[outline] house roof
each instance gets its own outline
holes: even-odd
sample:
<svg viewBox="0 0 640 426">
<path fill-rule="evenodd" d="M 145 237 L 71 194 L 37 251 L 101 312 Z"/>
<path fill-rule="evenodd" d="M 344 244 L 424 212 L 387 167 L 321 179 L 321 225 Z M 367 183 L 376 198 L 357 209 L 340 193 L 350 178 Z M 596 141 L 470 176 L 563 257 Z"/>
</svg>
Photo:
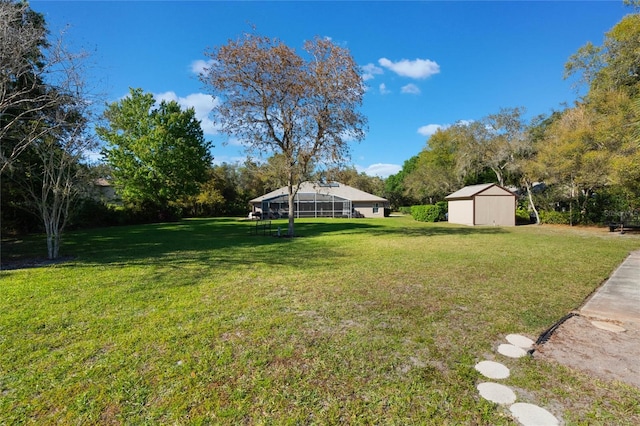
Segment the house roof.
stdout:
<svg viewBox="0 0 640 426">
<path fill-rule="evenodd" d="M 386 199 L 360 190 L 344 184 L 336 182 L 327 183 L 309 182 L 303 182 L 298 190 L 298 194 L 311 193 L 315 193 L 329 195 L 334 195 L 352 201 L 362 201 L 387 202 Z M 259 197 L 250 200 L 250 203 L 256 203 L 276 198 L 280 196 L 287 195 L 288 191 L 287 187 L 283 187 Z"/>
<path fill-rule="evenodd" d="M 473 185 L 467 186 L 445 197 L 445 200 L 462 199 L 466 199 L 471 198 L 484 192 L 493 187 L 499 188 L 505 192 L 505 195 L 511 195 L 515 196 L 515 194 L 507 189 L 498 185 L 494 183 L 487 184 L 483 184 Z"/>
</svg>

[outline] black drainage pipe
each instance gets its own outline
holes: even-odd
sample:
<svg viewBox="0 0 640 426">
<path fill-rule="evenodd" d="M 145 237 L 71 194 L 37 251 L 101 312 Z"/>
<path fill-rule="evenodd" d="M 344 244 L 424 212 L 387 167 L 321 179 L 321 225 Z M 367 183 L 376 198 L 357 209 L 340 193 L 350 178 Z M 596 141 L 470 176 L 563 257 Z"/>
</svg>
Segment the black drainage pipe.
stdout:
<svg viewBox="0 0 640 426">
<path fill-rule="evenodd" d="M 579 314 L 572 312 L 563 317 L 549 328 L 542 333 L 539 337 L 535 343 L 536 346 L 546 343 L 550 338 L 557 328 L 570 318 Z M 532 355 L 535 350 L 535 347 L 527 351 L 529 355 Z"/>
</svg>

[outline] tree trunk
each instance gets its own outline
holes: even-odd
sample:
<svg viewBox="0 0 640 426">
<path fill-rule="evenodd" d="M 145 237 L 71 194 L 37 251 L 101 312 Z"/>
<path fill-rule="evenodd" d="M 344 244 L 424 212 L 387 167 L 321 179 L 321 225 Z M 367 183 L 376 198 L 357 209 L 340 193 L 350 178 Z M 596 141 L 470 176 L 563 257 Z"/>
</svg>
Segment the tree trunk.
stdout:
<svg viewBox="0 0 640 426">
<path fill-rule="evenodd" d="M 536 224 L 539 225 L 540 223 L 540 219 L 538 210 L 536 209 L 534 201 L 532 196 L 531 185 L 528 181 L 525 181 L 529 203 L 535 215 L 536 220 Z"/>
<path fill-rule="evenodd" d="M 496 176 L 497 181 L 498 179 L 498 185 L 504 187 L 504 179 L 501 171 L 500 168 L 496 167 L 491 167 L 491 169 L 494 173 Z"/>
<path fill-rule="evenodd" d="M 295 194 L 293 190 L 293 184 L 290 178 L 288 185 L 288 207 L 289 205 L 288 212 L 288 236 L 292 238 L 294 237 L 294 213 L 295 209 L 294 200 Z"/>
</svg>

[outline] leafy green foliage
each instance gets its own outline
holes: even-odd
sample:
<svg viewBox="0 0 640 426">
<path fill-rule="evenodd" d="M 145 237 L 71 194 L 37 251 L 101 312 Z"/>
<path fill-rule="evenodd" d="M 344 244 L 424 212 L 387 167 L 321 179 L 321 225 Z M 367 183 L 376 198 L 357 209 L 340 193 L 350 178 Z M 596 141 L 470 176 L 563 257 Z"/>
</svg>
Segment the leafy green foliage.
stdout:
<svg viewBox="0 0 640 426">
<path fill-rule="evenodd" d="M 404 162 L 401 170 L 396 174 L 390 176 L 385 180 L 384 197 L 389 200 L 392 209 L 396 209 L 404 205 L 416 204 L 417 200 L 408 195 L 405 186 L 405 179 L 415 168 L 418 161 L 418 156 L 414 156 Z"/>
<path fill-rule="evenodd" d="M 522 225 L 531 223 L 531 219 L 529 211 L 525 209 L 521 208 L 517 208 L 516 211 L 516 224 L 518 224 Z"/>
<path fill-rule="evenodd" d="M 552 224 L 569 225 L 571 222 L 571 214 L 567 211 L 563 212 L 550 210 L 540 210 L 540 217 L 541 223 L 546 224 Z"/>
<path fill-rule="evenodd" d="M 435 205 L 421 205 L 411 206 L 411 214 L 414 220 L 424 222 L 435 222 L 439 221 L 444 220 L 446 212 L 446 203 L 442 202 Z"/>
<path fill-rule="evenodd" d="M 104 113 L 109 125 L 95 129 L 97 133 L 107 144 L 103 154 L 112 171 L 115 185 L 124 201 L 144 210 L 157 211 L 166 216 L 171 210 L 171 206 L 188 196 L 197 194 L 201 183 L 206 182 L 206 172 L 212 160 L 209 150 L 211 146 L 210 142 L 205 141 L 201 127 L 193 109 L 182 111 L 176 101 L 167 102 L 163 101 L 156 108 L 153 96 L 138 89 L 131 89 L 129 96 L 120 101 L 110 104 Z"/>
</svg>

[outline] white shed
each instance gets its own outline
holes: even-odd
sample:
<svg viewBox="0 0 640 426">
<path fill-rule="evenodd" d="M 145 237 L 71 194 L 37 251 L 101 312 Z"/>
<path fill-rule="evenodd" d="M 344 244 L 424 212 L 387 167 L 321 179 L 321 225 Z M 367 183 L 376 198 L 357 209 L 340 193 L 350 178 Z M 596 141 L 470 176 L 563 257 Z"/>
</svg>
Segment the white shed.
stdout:
<svg viewBox="0 0 640 426">
<path fill-rule="evenodd" d="M 515 226 L 516 196 L 514 193 L 496 184 L 479 184 L 465 187 L 451 194 L 444 199 L 448 201 L 448 222 L 453 223 L 462 224 L 471 226 L 480 225 Z"/>
</svg>

